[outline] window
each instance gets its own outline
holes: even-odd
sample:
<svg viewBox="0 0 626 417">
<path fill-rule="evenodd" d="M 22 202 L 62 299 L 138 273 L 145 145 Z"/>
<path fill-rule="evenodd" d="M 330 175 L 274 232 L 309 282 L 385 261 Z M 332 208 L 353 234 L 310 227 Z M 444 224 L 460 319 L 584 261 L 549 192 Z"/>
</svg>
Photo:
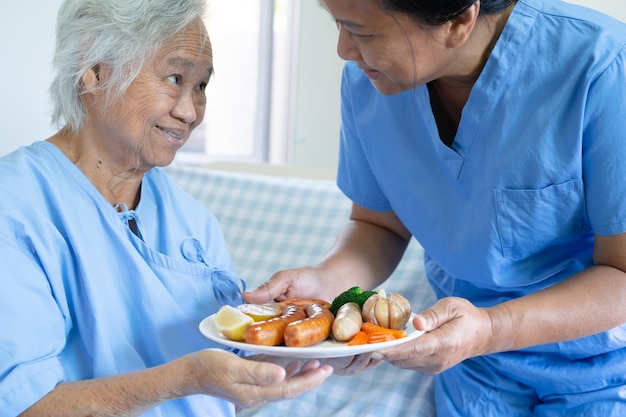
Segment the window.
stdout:
<svg viewBox="0 0 626 417">
<path fill-rule="evenodd" d="M 179 154 L 179 159 L 184 163 L 203 163 L 216 159 L 228 159 L 284 163 L 287 159 L 287 139 L 290 128 L 289 102 L 290 98 L 291 62 L 294 34 L 294 24 L 299 2 L 291 0 L 209 0 L 206 24 L 213 46 L 215 74 L 207 88 L 207 107 L 204 121 L 193 133 L 189 141 Z"/>
</svg>

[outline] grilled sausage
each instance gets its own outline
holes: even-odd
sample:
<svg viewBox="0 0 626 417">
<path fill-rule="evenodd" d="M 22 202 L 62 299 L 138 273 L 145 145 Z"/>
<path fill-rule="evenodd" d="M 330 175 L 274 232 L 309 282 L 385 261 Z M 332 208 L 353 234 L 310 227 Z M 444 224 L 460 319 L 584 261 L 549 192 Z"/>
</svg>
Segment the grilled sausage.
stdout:
<svg viewBox="0 0 626 417">
<path fill-rule="evenodd" d="M 331 332 L 331 326 L 335 318 L 329 308 L 322 307 L 318 304 L 311 304 L 306 308 L 307 318 L 290 323 L 285 329 L 284 336 L 285 345 L 289 347 L 303 347 L 312 345 L 327 339 Z"/>
<path fill-rule="evenodd" d="M 282 315 L 268 320 L 254 323 L 247 328 L 244 334 L 244 340 L 248 343 L 257 345 L 274 346 L 283 344 L 285 329 L 287 325 L 295 321 L 305 319 L 307 316 L 306 312 L 300 307 L 295 305 L 286 305 L 282 311 Z"/>
</svg>

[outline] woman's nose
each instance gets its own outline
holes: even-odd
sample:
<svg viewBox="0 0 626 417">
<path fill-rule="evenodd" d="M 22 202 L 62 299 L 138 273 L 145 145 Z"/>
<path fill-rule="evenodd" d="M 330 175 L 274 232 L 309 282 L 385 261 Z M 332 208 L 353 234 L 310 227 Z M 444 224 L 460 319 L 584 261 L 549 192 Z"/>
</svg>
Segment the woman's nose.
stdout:
<svg viewBox="0 0 626 417">
<path fill-rule="evenodd" d="M 180 98 L 176 104 L 172 112 L 172 115 L 187 124 L 191 124 L 195 121 L 197 117 L 197 113 L 192 95 L 191 93 L 184 93 Z"/>
<path fill-rule="evenodd" d="M 338 24 L 338 30 L 337 53 L 340 58 L 347 61 L 357 61 L 360 57 L 360 53 L 358 49 L 352 40 L 349 32 L 345 30 L 341 24 Z"/>
</svg>

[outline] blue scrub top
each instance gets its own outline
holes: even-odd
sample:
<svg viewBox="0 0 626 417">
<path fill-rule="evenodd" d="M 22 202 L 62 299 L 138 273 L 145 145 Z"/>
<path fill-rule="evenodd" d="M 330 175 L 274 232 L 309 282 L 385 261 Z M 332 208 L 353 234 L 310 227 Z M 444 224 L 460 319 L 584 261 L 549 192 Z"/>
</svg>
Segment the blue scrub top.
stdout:
<svg viewBox="0 0 626 417">
<path fill-rule="evenodd" d="M 77 168 L 50 142 L 37 142 L 0 159 L 0 315 L 3 324 L 0 334 L 0 410 L 7 415 L 18 415 L 63 381 L 73 381 L 119 374 L 156 366 L 201 349 L 216 347 L 199 333 L 198 323 L 225 303 L 241 303 L 240 280 L 236 275 L 218 222 L 202 205 L 179 188 L 159 169 L 152 169 L 143 177 L 140 202 L 136 210 L 115 210 Z M 234 416 L 234 405 L 202 394 L 168 402 L 144 415 L 151 416 Z M 132 217 L 138 224 L 140 237 L 133 234 L 127 224 Z"/>
<path fill-rule="evenodd" d="M 591 11 L 557 1 L 519 0 L 466 103 L 454 142 L 449 148 L 440 139 L 425 85 L 393 96 L 381 95 L 353 62 L 345 66 L 342 82 L 342 119 L 338 186 L 358 205 L 377 211 L 393 210 L 424 248 L 426 273 L 438 296 L 461 296 L 480 306 L 488 306 L 540 290 L 562 280 L 592 265 L 593 235 L 611 235 L 626 232 L 626 24 Z M 620 328 L 606 334 L 535 350 L 560 350 L 577 357 L 625 346 L 626 338 Z"/>
</svg>

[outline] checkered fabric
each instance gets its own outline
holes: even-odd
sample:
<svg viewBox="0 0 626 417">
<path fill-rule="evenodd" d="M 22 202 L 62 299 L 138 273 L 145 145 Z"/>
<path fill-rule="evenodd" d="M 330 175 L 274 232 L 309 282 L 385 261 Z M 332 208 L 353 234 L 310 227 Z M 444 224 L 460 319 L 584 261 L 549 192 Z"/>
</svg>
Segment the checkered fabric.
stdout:
<svg viewBox="0 0 626 417">
<path fill-rule="evenodd" d="M 165 170 L 177 183 L 205 205 L 219 220 L 238 273 L 245 279 L 249 288 L 254 288 L 268 279 L 275 272 L 282 269 L 313 264 L 326 254 L 349 215 L 350 203 L 332 181 L 326 181 L 221 171 L 195 167 L 171 166 Z M 379 417 L 434 416 L 431 377 L 383 364 L 379 367 L 354 377 L 331 376 L 323 385 L 293 400 L 272 403 L 239 413 L 245 417 L 280 417 L 290 415 L 302 417 L 339 417 L 366 416 Z M 400 265 L 384 286 L 387 291 L 401 293 L 411 301 L 413 310 L 417 311 L 432 304 L 434 297 L 424 275 L 422 249 L 416 241 L 412 241 Z"/>
</svg>

